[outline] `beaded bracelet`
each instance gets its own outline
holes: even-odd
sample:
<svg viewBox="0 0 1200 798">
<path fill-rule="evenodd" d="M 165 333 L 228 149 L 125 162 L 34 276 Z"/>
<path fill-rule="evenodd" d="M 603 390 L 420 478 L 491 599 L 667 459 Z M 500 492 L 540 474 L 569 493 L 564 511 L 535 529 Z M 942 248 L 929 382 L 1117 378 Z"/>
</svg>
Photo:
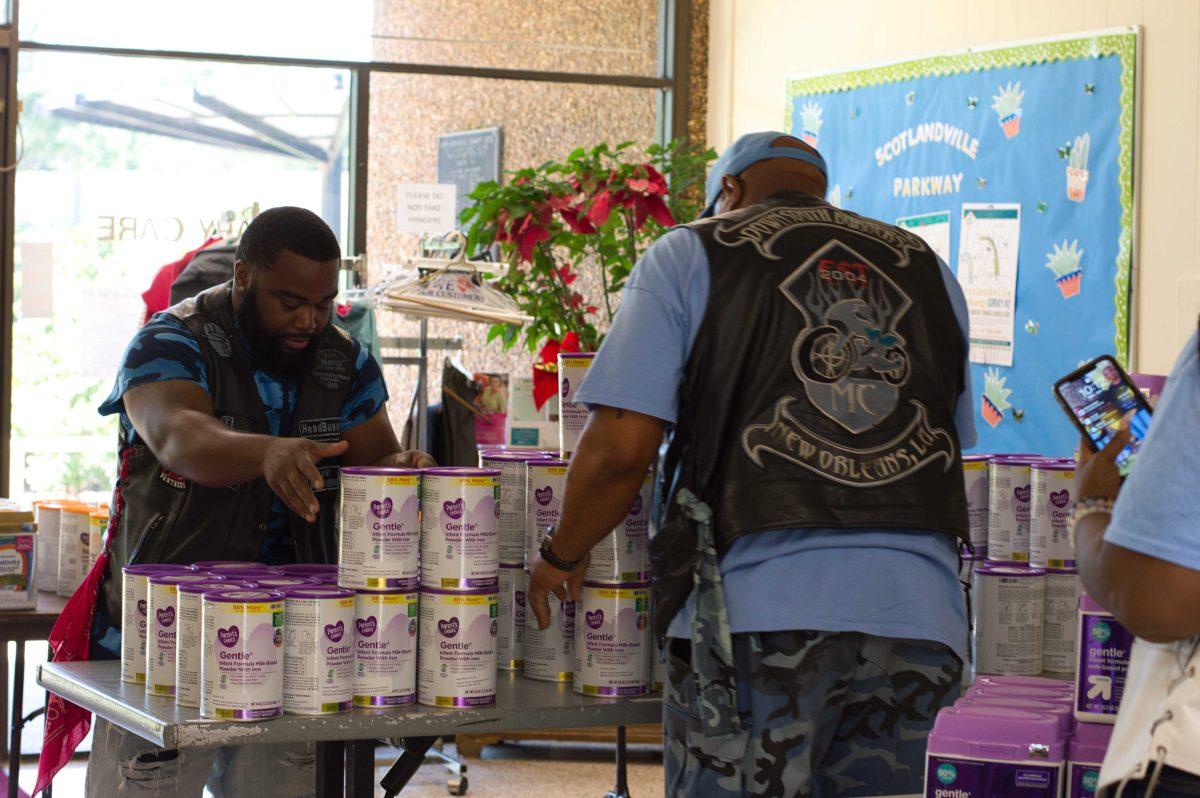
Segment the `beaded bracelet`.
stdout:
<svg viewBox="0 0 1200 798">
<path fill-rule="evenodd" d="M 1070 545 L 1075 546 L 1075 534 L 1078 523 L 1087 517 L 1094 515 L 1111 515 L 1115 504 L 1112 500 L 1104 498 L 1082 498 L 1076 502 L 1068 523 Z"/>
</svg>

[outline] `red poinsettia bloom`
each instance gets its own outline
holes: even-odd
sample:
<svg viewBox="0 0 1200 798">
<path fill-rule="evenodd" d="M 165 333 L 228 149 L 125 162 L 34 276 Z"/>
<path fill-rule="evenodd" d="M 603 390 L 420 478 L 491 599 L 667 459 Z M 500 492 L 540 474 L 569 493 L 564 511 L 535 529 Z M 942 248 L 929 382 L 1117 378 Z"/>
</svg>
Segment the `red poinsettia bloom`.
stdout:
<svg viewBox="0 0 1200 798">
<path fill-rule="evenodd" d="M 557 359 L 559 352 L 574 353 L 581 352 L 578 334 L 572 331 L 565 334 L 561 341 L 550 338 L 539 351 L 537 362 L 533 365 L 533 389 L 535 404 L 539 410 L 552 396 L 558 393 Z"/>
</svg>

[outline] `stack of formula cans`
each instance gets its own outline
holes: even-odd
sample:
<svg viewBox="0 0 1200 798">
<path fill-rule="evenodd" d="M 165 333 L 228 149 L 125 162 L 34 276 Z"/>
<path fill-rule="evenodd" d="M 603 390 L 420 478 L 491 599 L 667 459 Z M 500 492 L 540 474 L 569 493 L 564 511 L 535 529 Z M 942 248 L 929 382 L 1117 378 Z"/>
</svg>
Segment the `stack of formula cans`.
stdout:
<svg viewBox="0 0 1200 798">
<path fill-rule="evenodd" d="M 1081 590 L 1068 523 L 1074 504 L 1075 461 L 1029 455 L 975 455 L 963 457 L 972 547 L 963 549 L 963 579 L 972 585 L 972 664 L 975 674 L 1035 676 L 1044 672 L 1068 675 L 1074 673 L 1076 615 Z"/>
<path fill-rule="evenodd" d="M 1112 725 L 1091 722 L 1073 709 L 1074 692 L 1069 682 L 1037 677 L 982 676 L 953 706 L 939 711 L 927 747 L 925 789 L 926 798 L 1006 798 L 1019 795 L 1031 798 L 1084 798 L 1095 794 L 1100 769 L 1111 733 Z"/>
</svg>

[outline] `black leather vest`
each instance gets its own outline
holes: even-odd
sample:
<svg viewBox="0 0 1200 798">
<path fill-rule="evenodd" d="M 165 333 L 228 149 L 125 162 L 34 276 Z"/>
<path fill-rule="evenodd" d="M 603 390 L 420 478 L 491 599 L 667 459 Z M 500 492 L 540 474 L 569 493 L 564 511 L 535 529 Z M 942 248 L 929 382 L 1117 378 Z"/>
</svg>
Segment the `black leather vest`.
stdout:
<svg viewBox="0 0 1200 798">
<path fill-rule="evenodd" d="M 111 618 L 121 619 L 121 566 L 137 563 L 185 563 L 208 559 L 257 560 L 267 529 L 274 495 L 264 479 L 227 487 L 209 488 L 165 469 L 144 442 L 131 443 L 122 436 L 118 484 L 120 515 L 110 552 L 110 569 L 103 589 Z M 186 325 L 202 349 L 215 416 L 235 431 L 259 434 L 271 434 L 250 359 L 236 329 L 231 299 L 232 282 L 203 292 L 166 310 Z M 291 428 L 280 433 L 327 442 L 339 440 L 342 411 L 355 375 L 354 340 L 330 323 L 320 338 L 309 369 L 302 378 Z M 326 460 L 319 465 L 326 484 L 316 495 L 321 508 L 314 524 L 289 513 L 291 546 L 298 562 L 335 562 L 337 557 L 336 520 L 339 481 L 337 460 Z"/>
<path fill-rule="evenodd" d="M 656 627 L 661 635 L 691 589 L 696 536 L 673 502 L 674 492 L 685 486 L 710 506 L 720 554 L 741 535 L 778 529 L 891 527 L 932 530 L 968 539 L 966 503 L 954 409 L 964 384 L 964 343 L 934 254 L 921 239 L 903 230 L 834 207 L 811 195 L 784 191 L 757 205 L 692 225 L 708 255 L 711 285 L 706 313 L 686 365 L 679 396 L 679 416 L 664 463 L 667 497 L 663 527 L 650 546 L 655 570 Z"/>
</svg>

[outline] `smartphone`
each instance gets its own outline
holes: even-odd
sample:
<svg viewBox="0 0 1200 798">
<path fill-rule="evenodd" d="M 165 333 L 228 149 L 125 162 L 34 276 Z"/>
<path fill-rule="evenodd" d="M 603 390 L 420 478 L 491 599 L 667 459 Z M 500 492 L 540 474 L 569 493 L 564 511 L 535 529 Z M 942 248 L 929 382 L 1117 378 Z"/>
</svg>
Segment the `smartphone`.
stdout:
<svg viewBox="0 0 1200 798">
<path fill-rule="evenodd" d="M 1104 355 L 1094 359 L 1056 382 L 1054 388 L 1055 397 L 1095 452 L 1106 446 L 1124 417 L 1132 413 L 1130 425 L 1132 441 L 1116 458 L 1117 471 L 1123 476 L 1128 474 L 1148 430 L 1152 409 L 1144 396 L 1112 356 Z"/>
</svg>

